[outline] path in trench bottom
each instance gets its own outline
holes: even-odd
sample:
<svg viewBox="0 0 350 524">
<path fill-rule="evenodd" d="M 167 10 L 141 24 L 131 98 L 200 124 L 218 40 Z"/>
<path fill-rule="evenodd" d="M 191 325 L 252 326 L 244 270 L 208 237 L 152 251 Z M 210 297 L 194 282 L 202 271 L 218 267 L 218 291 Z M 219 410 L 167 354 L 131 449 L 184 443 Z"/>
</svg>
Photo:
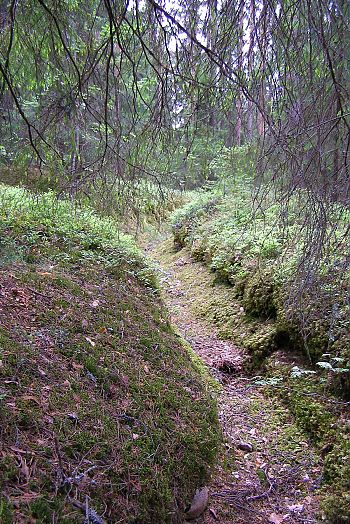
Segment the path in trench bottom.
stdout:
<svg viewBox="0 0 350 524">
<path fill-rule="evenodd" d="M 222 383 L 222 390 L 218 400 L 219 415 L 224 438 L 224 449 L 209 485 L 210 495 L 209 505 L 205 513 L 193 522 L 197 524 L 249 524 L 259 523 L 282 524 L 317 524 L 318 497 L 315 491 L 320 483 L 320 469 L 319 458 L 295 427 L 291 418 L 277 400 L 264 397 L 262 389 L 251 384 L 251 380 L 239 371 L 243 353 L 234 343 L 218 339 L 216 328 L 191 313 L 189 291 L 179 277 L 181 266 L 194 263 L 199 278 L 202 271 L 209 271 L 199 263 L 191 259 L 190 255 L 183 250 L 174 262 L 160 266 L 161 279 L 165 300 L 170 311 L 172 323 L 176 325 L 184 338 L 209 367 L 214 377 Z M 237 372 L 229 374 L 218 370 L 226 360 Z M 156 263 L 160 264 L 154 246 L 146 250 Z M 242 443 L 253 445 L 253 452 L 248 452 L 239 448 Z"/>
</svg>

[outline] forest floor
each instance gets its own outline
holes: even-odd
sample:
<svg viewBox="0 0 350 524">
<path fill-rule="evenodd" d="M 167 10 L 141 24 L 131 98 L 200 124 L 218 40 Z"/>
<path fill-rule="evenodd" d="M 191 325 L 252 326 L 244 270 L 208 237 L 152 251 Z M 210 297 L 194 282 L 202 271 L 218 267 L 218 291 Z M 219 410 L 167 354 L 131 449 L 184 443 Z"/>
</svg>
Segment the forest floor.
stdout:
<svg viewBox="0 0 350 524">
<path fill-rule="evenodd" d="M 176 253 L 171 240 L 159 238 L 146 246 L 147 255 L 158 265 L 164 299 L 170 311 L 171 320 L 182 336 L 207 365 L 212 375 L 220 384 L 220 392 L 218 396 L 218 407 L 223 436 L 223 446 L 216 470 L 212 472 L 209 488 L 209 504 L 205 513 L 194 522 L 198 524 L 242 524 L 246 523 L 297 524 L 310 524 L 319 522 L 317 517 L 319 504 L 317 491 L 320 484 L 322 467 L 321 460 L 304 434 L 299 431 L 289 413 L 275 396 L 268 395 L 263 388 L 255 384 L 254 379 L 242 371 L 243 350 L 229 341 L 221 339 L 215 322 L 208 321 L 208 317 L 213 319 L 213 309 L 220 318 L 220 313 L 229 304 L 232 309 L 240 308 L 239 302 L 233 297 L 232 290 L 226 285 L 215 283 L 214 275 L 202 264 L 192 259 L 186 248 Z"/>
</svg>

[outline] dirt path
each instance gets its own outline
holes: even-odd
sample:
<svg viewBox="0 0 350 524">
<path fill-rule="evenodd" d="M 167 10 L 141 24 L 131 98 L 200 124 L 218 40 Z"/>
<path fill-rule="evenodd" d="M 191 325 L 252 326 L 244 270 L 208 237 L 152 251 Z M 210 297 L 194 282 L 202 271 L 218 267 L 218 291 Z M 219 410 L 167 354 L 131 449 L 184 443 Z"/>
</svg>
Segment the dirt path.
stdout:
<svg viewBox="0 0 350 524">
<path fill-rule="evenodd" d="M 166 241 L 147 247 L 148 255 L 159 265 L 165 300 L 171 313 L 172 322 L 177 326 L 183 336 L 209 367 L 213 376 L 223 385 L 218 399 L 219 413 L 224 439 L 224 447 L 219 464 L 213 473 L 210 487 L 210 504 L 204 515 L 194 522 L 200 524 L 287 523 L 311 524 L 318 522 L 316 515 L 318 507 L 317 489 L 320 481 L 320 468 L 319 459 L 303 435 L 299 432 L 289 414 L 276 399 L 264 396 L 263 389 L 252 384 L 252 379 L 241 372 L 242 350 L 229 341 L 220 340 L 216 326 L 199 316 L 195 306 L 197 300 L 215 299 L 220 312 L 220 300 L 227 301 L 227 290 L 214 286 L 212 276 L 205 267 L 191 259 L 189 253 L 184 250 L 175 254 L 170 241 Z M 202 289 L 197 289 L 200 280 Z"/>
</svg>

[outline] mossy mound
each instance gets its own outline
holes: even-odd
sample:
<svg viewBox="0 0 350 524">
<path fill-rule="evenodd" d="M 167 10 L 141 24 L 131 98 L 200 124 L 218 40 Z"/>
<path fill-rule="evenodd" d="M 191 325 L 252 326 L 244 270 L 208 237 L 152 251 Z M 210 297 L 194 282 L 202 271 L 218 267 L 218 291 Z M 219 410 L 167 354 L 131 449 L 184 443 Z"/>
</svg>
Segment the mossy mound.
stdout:
<svg viewBox="0 0 350 524">
<path fill-rule="evenodd" d="M 324 473 L 327 484 L 324 490 L 325 494 L 321 506 L 329 522 L 333 524 L 346 524 L 350 522 L 350 433 L 349 430 L 337 436 L 336 442 L 325 460 Z"/>
<path fill-rule="evenodd" d="M 85 503 L 107 522 L 144 523 L 182 523 L 181 513 L 196 488 L 205 482 L 210 465 L 214 463 L 220 438 L 214 394 L 204 368 L 196 363 L 173 331 L 154 285 L 155 277 L 129 239 L 119 236 L 111 222 L 102 220 L 89 210 L 81 210 L 79 220 L 73 207 L 65 202 L 56 206 L 53 195 L 33 199 L 29 193 L 10 189 L 11 199 L 2 199 L 0 207 L 0 231 L 2 242 L 0 281 L 0 429 L 1 438 L 0 455 L 0 521 L 5 524 L 20 520 L 50 523 L 53 518 L 62 523 L 83 522 Z"/>
<path fill-rule="evenodd" d="M 248 320 L 243 326 L 240 318 L 238 325 L 247 329 L 241 329 L 240 341 L 251 353 L 251 363 L 257 366 L 281 343 L 284 347 L 302 352 L 314 363 L 322 359 L 323 353 L 330 353 L 335 357 L 342 359 L 346 368 L 350 361 L 348 335 L 350 326 L 347 277 L 342 274 L 341 264 L 334 265 L 335 250 L 340 249 L 337 243 L 320 263 L 317 272 L 313 270 L 306 285 L 305 279 L 293 280 L 303 246 L 303 236 L 295 245 L 295 238 L 298 231 L 300 217 L 291 203 L 290 222 L 286 231 L 279 223 L 278 209 L 267 193 L 264 212 L 261 208 L 253 209 L 253 202 L 249 190 L 239 187 L 239 192 L 234 190 L 219 198 L 215 192 L 202 194 L 174 214 L 172 223 L 175 241 L 178 246 L 187 246 L 193 258 L 206 264 L 215 274 L 216 280 L 231 285 L 234 292 L 234 298 L 239 300 L 246 316 L 252 318 L 253 330 Z M 336 388 L 341 389 L 344 396 L 350 395 L 350 373 L 335 382 Z M 231 323 L 231 335 L 226 329 L 226 336 L 237 340 L 237 317 L 226 323 L 228 329 Z M 266 337 L 266 322 L 275 326 L 269 326 L 270 336 Z M 179 241 L 176 231 L 185 232 Z M 340 250 L 336 255 L 341 260 L 344 255 Z M 259 334 L 259 321 L 262 329 Z"/>
<path fill-rule="evenodd" d="M 317 448 L 320 454 L 320 459 L 323 463 L 323 474 L 321 479 L 319 492 L 320 496 L 322 520 L 330 524 L 342 524 L 350 522 L 350 475 L 350 429 L 348 405 L 332 395 L 330 380 L 325 369 L 322 376 L 307 368 L 307 364 L 295 366 L 295 362 L 283 363 L 279 355 L 269 357 L 266 363 L 267 376 L 271 380 L 265 379 L 266 385 L 270 382 L 275 385 L 267 387 L 271 395 L 279 397 L 292 414 L 298 426 Z"/>
<path fill-rule="evenodd" d="M 247 281 L 244 290 L 242 303 L 247 313 L 256 317 L 271 318 L 276 318 L 276 307 L 274 302 L 275 288 L 275 283 L 274 283 L 270 273 L 266 271 L 262 272 L 256 271 Z"/>
</svg>

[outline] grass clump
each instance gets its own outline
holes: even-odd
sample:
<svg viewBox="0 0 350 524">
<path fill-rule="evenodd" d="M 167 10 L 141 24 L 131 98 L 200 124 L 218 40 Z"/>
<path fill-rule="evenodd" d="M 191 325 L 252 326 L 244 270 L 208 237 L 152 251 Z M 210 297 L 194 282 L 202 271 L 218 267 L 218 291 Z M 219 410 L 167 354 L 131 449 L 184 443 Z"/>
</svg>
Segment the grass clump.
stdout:
<svg viewBox="0 0 350 524">
<path fill-rule="evenodd" d="M 90 506 L 108 522 L 177 523 L 182 521 L 181 513 L 197 487 L 203 484 L 215 459 L 220 439 L 214 393 L 204 370 L 199 368 L 172 329 L 165 310 L 157 296 L 154 276 L 129 238 L 119 234 L 110 219 L 102 219 L 88 208 L 75 209 L 71 203 L 57 201 L 51 192 L 41 197 L 15 188 L 4 188 L 0 204 L 0 229 L 2 237 L 10 240 L 23 254 L 22 259 L 10 260 L 0 268 L 1 304 L 0 313 L 0 387 L 1 492 L 0 513 L 2 522 L 35 519 L 40 522 L 81 522 L 84 514 L 71 500 L 84 504 L 87 496 Z"/>
</svg>

